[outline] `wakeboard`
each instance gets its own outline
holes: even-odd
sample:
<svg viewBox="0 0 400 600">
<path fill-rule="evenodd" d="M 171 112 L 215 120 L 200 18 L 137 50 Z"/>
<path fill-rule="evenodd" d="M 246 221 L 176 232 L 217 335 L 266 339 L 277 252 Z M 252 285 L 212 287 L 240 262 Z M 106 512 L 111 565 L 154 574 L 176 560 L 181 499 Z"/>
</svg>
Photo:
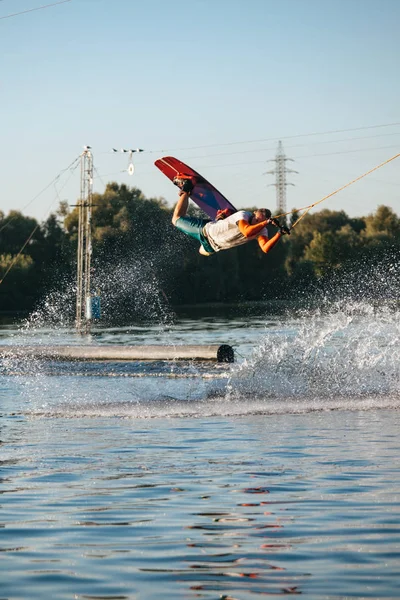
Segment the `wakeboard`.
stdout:
<svg viewBox="0 0 400 600">
<path fill-rule="evenodd" d="M 211 219 L 215 219 L 218 211 L 227 209 L 232 212 L 236 212 L 237 209 L 210 183 L 202 176 L 190 167 L 174 157 L 166 156 L 155 161 L 155 166 L 172 181 L 175 177 L 184 175 L 191 179 L 195 184 L 190 197 Z"/>
</svg>

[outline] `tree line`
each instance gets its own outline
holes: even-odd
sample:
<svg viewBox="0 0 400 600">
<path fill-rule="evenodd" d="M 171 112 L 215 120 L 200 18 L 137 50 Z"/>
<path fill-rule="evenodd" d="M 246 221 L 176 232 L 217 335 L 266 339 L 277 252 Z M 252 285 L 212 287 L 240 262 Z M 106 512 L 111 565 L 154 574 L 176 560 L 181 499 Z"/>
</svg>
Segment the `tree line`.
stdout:
<svg viewBox="0 0 400 600">
<path fill-rule="evenodd" d="M 92 274 L 93 288 L 99 292 L 107 315 L 116 319 L 149 317 L 167 306 L 210 303 L 233 303 L 271 299 L 287 300 L 296 298 L 305 289 L 322 289 L 341 274 L 366 272 L 374 265 L 397 261 L 400 253 L 400 219 L 390 207 L 380 204 L 374 213 L 361 218 L 351 218 L 343 211 L 322 210 L 309 214 L 298 223 L 291 236 L 285 236 L 269 254 L 265 255 L 254 242 L 206 258 L 198 254 L 198 243 L 179 232 L 171 224 L 172 210 L 162 198 L 146 198 L 138 188 L 109 183 L 104 192 L 93 196 L 92 231 L 93 239 Z M 78 218 L 78 209 L 69 210 L 67 203 L 61 203 L 59 209 L 43 223 L 12 209 L 7 215 L 0 213 L 0 311 L 31 311 L 46 302 L 55 290 L 62 300 L 60 309 L 73 316 Z M 200 210 L 191 206 L 193 214 L 201 214 Z M 294 212 L 291 217 L 292 224 L 298 217 Z"/>
</svg>

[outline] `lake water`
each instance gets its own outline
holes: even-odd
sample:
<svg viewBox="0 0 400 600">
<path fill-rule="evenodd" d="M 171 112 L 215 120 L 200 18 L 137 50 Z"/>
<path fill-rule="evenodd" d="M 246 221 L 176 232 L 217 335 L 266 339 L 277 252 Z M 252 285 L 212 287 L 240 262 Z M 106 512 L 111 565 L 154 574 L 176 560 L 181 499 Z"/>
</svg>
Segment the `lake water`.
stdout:
<svg viewBox="0 0 400 600">
<path fill-rule="evenodd" d="M 0 599 L 211 599 L 237 600 L 296 595 L 311 599 L 399 598 L 400 552 L 399 501 L 400 313 L 397 307 L 340 301 L 323 309 L 273 317 L 266 309 L 244 310 L 234 317 L 182 318 L 120 328 L 98 328 L 84 341 L 66 328 L 47 328 L 34 319 L 21 326 L 2 326 L 0 344 L 66 343 L 127 344 L 232 344 L 236 353 L 235 364 L 191 363 L 59 363 L 34 359 L 7 358 L 1 362 L 1 472 Z"/>
</svg>

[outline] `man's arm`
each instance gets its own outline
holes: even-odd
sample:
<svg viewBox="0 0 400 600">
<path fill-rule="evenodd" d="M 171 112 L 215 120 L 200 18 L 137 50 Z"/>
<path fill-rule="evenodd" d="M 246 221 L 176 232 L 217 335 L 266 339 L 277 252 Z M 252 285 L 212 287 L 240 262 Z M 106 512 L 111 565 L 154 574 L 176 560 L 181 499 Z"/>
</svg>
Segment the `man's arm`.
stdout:
<svg viewBox="0 0 400 600">
<path fill-rule="evenodd" d="M 245 219 L 240 219 L 237 224 L 240 231 L 246 238 L 252 237 L 256 235 L 262 231 L 267 225 L 269 221 L 263 221 L 254 225 L 250 225 Z"/>
<path fill-rule="evenodd" d="M 175 225 L 177 220 L 181 217 L 186 216 L 187 210 L 188 212 L 189 200 L 189 194 L 186 192 L 181 192 L 177 203 L 175 207 L 174 212 L 172 217 L 172 221 L 173 225 Z"/>
<path fill-rule="evenodd" d="M 264 253 L 267 253 L 274 247 L 281 237 L 282 233 L 278 232 L 270 239 L 266 236 L 264 236 L 260 235 L 257 239 L 258 242 L 260 247 Z"/>
</svg>

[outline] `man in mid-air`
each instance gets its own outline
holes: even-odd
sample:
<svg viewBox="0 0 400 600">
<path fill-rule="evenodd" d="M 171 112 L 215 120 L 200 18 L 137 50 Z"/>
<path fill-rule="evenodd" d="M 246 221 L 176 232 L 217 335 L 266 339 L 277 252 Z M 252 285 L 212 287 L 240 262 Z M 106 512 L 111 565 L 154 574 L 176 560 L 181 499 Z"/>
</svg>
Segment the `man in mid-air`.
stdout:
<svg viewBox="0 0 400 600">
<path fill-rule="evenodd" d="M 173 182 L 181 189 L 179 199 L 173 213 L 172 222 L 175 227 L 187 235 L 196 239 L 200 242 L 200 255 L 209 256 L 219 251 L 229 249 L 256 239 L 263 252 L 268 253 L 278 242 L 282 235 L 290 234 L 290 230 L 284 226 L 280 226 L 276 220 L 271 218 L 271 211 L 265 208 L 257 209 L 252 212 L 243 210 L 235 212 L 227 211 L 221 211 L 215 220 L 204 219 L 187 216 L 190 194 L 194 187 L 191 180 L 177 177 Z M 269 240 L 267 227 L 269 223 L 279 228 L 278 232 Z"/>
</svg>

